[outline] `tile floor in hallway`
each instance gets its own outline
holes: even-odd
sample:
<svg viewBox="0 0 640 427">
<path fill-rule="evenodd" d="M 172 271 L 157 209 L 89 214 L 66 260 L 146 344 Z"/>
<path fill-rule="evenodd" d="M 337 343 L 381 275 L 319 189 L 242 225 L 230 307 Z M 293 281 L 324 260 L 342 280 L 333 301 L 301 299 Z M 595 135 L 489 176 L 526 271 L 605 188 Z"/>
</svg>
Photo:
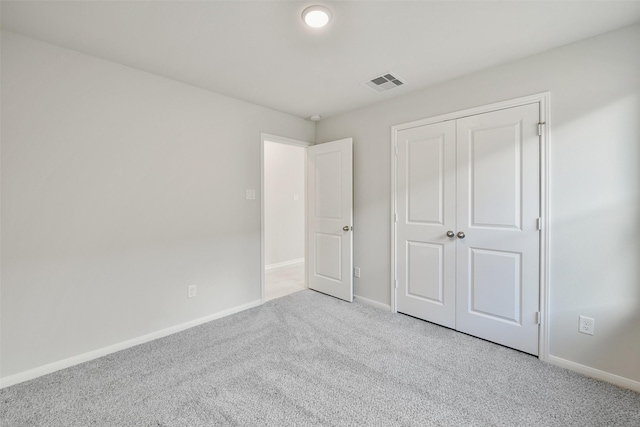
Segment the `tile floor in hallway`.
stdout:
<svg viewBox="0 0 640 427">
<path fill-rule="evenodd" d="M 265 288 L 267 301 L 285 296 L 301 290 L 306 289 L 305 280 L 305 263 L 302 261 L 298 263 L 266 270 Z"/>
</svg>

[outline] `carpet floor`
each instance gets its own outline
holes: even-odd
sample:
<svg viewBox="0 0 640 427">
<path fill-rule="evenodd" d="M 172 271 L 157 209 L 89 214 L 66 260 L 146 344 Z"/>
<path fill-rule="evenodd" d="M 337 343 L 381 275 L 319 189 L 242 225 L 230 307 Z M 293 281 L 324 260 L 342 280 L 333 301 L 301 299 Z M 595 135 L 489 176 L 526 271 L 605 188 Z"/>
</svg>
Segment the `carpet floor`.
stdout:
<svg viewBox="0 0 640 427">
<path fill-rule="evenodd" d="M 148 426 L 159 427 L 235 425 L 250 426 L 324 425 L 350 426 L 640 426 L 640 394 L 538 361 L 534 357 L 413 318 L 390 313 L 355 302 L 350 304 L 306 289 L 255 308 L 24 383 L 0 390 L 0 425 L 8 427 L 39 426 Z"/>
</svg>

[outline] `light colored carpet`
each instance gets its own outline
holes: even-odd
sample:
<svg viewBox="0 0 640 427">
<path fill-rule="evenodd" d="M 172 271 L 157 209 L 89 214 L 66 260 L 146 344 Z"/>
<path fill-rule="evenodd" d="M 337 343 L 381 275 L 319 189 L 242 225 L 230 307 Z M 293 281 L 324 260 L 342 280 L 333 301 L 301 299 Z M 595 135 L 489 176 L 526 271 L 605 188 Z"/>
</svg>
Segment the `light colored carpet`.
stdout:
<svg viewBox="0 0 640 427">
<path fill-rule="evenodd" d="M 0 390 L 0 424 L 4 426 L 212 426 L 216 425 L 281 426 L 289 425 L 448 426 L 640 426 L 640 394 L 539 362 L 537 358 L 402 315 L 394 315 L 356 302 L 351 304 L 307 290 L 268 302 L 259 307 L 22 384 Z"/>
</svg>

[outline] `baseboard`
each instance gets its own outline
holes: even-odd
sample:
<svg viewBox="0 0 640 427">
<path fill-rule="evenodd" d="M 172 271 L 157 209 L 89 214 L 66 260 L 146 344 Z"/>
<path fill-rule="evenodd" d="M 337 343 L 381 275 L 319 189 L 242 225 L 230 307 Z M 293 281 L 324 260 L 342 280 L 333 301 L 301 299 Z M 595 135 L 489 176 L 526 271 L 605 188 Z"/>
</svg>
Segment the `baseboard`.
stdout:
<svg viewBox="0 0 640 427">
<path fill-rule="evenodd" d="M 615 385 L 635 391 L 640 393 L 640 382 L 617 375 L 564 359 L 555 356 L 549 355 L 547 361 L 549 363 L 560 367 L 565 368 L 596 379 L 611 383 Z"/>
<path fill-rule="evenodd" d="M 280 267 L 282 267 L 299 263 L 303 262 L 306 260 L 303 258 L 298 258 L 300 259 L 295 259 L 273 264 L 265 265 L 265 270 L 268 270 Z"/>
<path fill-rule="evenodd" d="M 65 359 L 36 368 L 5 377 L 0 379 L 0 389 L 43 376 L 59 370 L 74 366 L 89 361 L 132 347 L 179 332 L 196 326 L 261 305 L 260 299 L 252 302 L 225 310 L 200 318 L 132 339 Z"/>
<path fill-rule="evenodd" d="M 360 296 L 356 295 L 354 295 L 356 299 L 364 304 L 388 311 L 391 311 L 391 306 L 383 303 Z"/>
</svg>

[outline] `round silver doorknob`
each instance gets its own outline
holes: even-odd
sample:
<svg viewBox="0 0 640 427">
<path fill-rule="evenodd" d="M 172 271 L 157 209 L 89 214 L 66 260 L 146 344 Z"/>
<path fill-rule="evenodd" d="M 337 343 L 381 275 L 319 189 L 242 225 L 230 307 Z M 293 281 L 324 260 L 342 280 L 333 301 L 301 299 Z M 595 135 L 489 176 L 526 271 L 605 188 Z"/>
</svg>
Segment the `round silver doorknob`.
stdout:
<svg viewBox="0 0 640 427">
<path fill-rule="evenodd" d="M 465 238 L 465 233 L 461 231 L 457 233 L 457 237 L 461 239 Z"/>
<path fill-rule="evenodd" d="M 446 237 L 452 238 L 456 235 L 455 234 L 453 231 L 449 230 L 450 231 L 447 231 L 446 235 L 448 236 Z"/>
<path fill-rule="evenodd" d="M 348 226 L 344 226 L 343 229 L 345 231 L 349 231 L 350 229 L 350 227 Z"/>
</svg>

